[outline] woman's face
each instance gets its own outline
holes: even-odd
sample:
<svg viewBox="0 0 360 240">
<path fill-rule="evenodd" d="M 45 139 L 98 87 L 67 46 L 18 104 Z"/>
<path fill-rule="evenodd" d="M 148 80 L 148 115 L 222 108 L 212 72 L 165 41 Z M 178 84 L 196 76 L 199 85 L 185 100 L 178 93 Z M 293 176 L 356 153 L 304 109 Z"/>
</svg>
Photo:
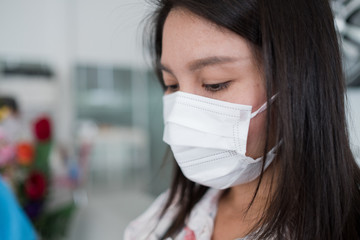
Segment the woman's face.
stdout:
<svg viewBox="0 0 360 240">
<path fill-rule="evenodd" d="M 165 22 L 163 31 L 161 65 L 164 83 L 167 88 L 165 94 L 169 94 L 176 91 L 181 91 L 228 102 L 249 105 L 253 106 L 253 111 L 257 110 L 266 100 L 266 94 L 265 83 L 260 72 L 261 67 L 257 66 L 255 60 L 247 42 L 240 36 L 224 28 L 218 26 L 181 8 L 176 8 L 170 12 Z M 248 138 L 246 155 L 255 158 L 262 156 L 264 147 L 265 131 L 265 111 L 251 120 Z"/>
</svg>

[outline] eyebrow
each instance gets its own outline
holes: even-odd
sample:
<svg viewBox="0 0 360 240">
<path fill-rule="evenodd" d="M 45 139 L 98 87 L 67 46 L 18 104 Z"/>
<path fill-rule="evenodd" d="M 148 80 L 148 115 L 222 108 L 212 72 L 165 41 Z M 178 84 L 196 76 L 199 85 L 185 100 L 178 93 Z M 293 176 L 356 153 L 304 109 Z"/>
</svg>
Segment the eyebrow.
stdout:
<svg viewBox="0 0 360 240">
<path fill-rule="evenodd" d="M 192 61 L 188 64 L 188 69 L 193 72 L 197 71 L 201 69 L 209 66 L 220 65 L 222 64 L 235 62 L 241 59 L 238 58 L 225 56 L 210 56 L 212 57 L 208 57 L 199 59 Z M 160 62 L 159 66 L 160 70 L 165 71 L 171 74 L 173 74 L 172 70 L 164 64 Z"/>
</svg>

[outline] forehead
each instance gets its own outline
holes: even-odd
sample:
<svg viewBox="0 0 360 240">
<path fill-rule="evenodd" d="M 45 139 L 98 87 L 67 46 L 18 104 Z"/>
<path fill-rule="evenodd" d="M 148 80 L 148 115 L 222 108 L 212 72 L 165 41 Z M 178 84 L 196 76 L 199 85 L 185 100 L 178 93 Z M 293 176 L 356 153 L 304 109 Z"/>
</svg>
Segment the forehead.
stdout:
<svg viewBox="0 0 360 240">
<path fill-rule="evenodd" d="M 247 41 L 240 36 L 229 30 L 213 23 L 184 9 L 176 8 L 170 12 L 165 22 L 163 30 L 162 47 L 162 51 L 161 62 L 175 62 L 190 61 L 194 59 L 215 56 L 239 57 L 243 58 L 252 56 L 251 55 Z"/>
</svg>

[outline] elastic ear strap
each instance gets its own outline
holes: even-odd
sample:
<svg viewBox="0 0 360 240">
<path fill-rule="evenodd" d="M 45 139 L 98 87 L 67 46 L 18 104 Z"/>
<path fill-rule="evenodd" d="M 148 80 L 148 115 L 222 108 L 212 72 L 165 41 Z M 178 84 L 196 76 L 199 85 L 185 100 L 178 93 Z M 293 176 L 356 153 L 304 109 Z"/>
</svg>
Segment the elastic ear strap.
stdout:
<svg viewBox="0 0 360 240">
<path fill-rule="evenodd" d="M 255 111 L 256 112 L 251 113 L 251 118 L 255 117 L 258 114 L 266 110 L 267 108 L 267 102 L 265 102 L 262 106 Z M 270 104 L 272 104 L 272 103 L 275 99 L 277 95 L 278 94 L 276 94 L 272 96 L 270 100 Z"/>
</svg>

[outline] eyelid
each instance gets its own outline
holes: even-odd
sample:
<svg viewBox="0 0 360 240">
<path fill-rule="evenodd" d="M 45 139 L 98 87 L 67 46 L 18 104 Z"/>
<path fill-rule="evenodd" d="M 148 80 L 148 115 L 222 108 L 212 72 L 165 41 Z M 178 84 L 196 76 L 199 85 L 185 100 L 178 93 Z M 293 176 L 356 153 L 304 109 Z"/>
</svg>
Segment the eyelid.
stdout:
<svg viewBox="0 0 360 240">
<path fill-rule="evenodd" d="M 231 84 L 232 80 L 230 80 L 228 81 L 219 83 L 209 84 L 205 84 L 204 82 L 203 86 L 205 90 L 213 93 L 216 92 L 226 89 Z"/>
<path fill-rule="evenodd" d="M 172 77 L 163 77 L 163 83 L 166 89 L 167 88 L 168 88 L 179 84 L 177 80 Z"/>
<path fill-rule="evenodd" d="M 172 92 L 177 91 L 178 87 L 178 84 L 171 84 L 167 85 L 163 85 L 165 86 L 165 92 Z"/>
<path fill-rule="evenodd" d="M 217 83 L 207 84 L 203 83 L 202 86 L 206 91 L 213 93 L 220 92 L 218 91 L 224 90 L 229 87 L 229 86 L 232 82 L 232 80 L 229 80 L 229 81 Z M 166 93 L 167 92 L 174 92 L 178 90 L 179 86 L 178 82 L 173 84 L 164 84 Z"/>
<path fill-rule="evenodd" d="M 165 85 L 166 88 L 173 88 L 178 87 L 178 84 L 168 84 L 170 85 Z"/>
</svg>

